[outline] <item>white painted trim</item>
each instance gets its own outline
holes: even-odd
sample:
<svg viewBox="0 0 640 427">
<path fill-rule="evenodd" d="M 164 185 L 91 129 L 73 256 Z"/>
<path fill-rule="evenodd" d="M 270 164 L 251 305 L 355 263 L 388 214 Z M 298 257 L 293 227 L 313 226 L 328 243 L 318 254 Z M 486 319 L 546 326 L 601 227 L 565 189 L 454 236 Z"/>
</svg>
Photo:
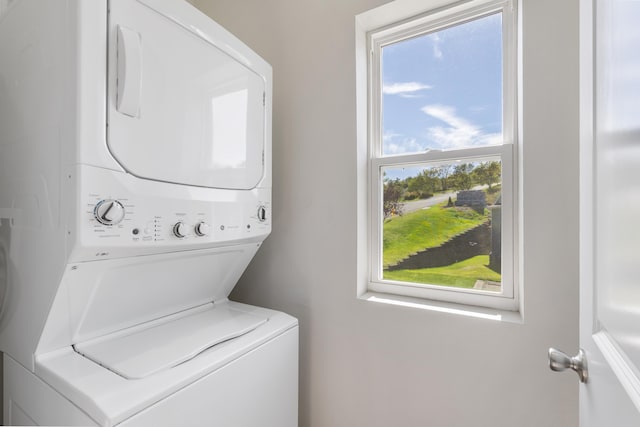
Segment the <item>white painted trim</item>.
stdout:
<svg viewBox="0 0 640 427">
<path fill-rule="evenodd" d="M 420 298 L 373 292 L 367 292 L 359 297 L 362 301 L 386 304 L 414 309 L 418 309 L 441 313 L 504 322 L 523 324 L 523 319 L 520 313 L 508 310 L 504 310 L 439 301 L 427 300 Z"/>
<path fill-rule="evenodd" d="M 640 411 L 640 380 L 632 368 L 632 364 L 618 347 L 611 336 L 605 331 L 601 331 L 593 335 L 593 339 L 610 367 L 632 401 L 636 408 Z"/>
<path fill-rule="evenodd" d="M 369 156 L 367 136 L 368 118 L 368 53 L 366 31 L 356 18 L 355 28 L 356 54 L 355 62 L 356 74 L 356 155 L 357 191 L 356 195 L 357 215 L 356 227 L 357 235 L 357 270 L 356 274 L 357 280 L 356 295 L 362 295 L 367 291 L 368 277 L 368 258 L 369 234 L 368 221 L 361 221 L 360 218 L 367 218 L 368 206 L 368 160 Z"/>
<path fill-rule="evenodd" d="M 371 167 L 419 164 L 424 163 L 439 164 L 450 163 L 459 160 L 469 160 L 493 157 L 503 157 L 512 153 L 512 144 L 499 145 L 459 149 L 460 150 L 438 151 L 430 151 L 411 154 L 377 157 L 372 156 L 371 161 Z"/>
<path fill-rule="evenodd" d="M 523 22 L 522 13 L 518 13 L 522 8 L 522 0 L 514 0 L 518 8 L 513 12 L 515 24 L 515 35 L 516 39 L 514 48 L 516 52 L 514 77 L 515 75 L 514 89 L 516 112 L 513 118 L 514 122 L 514 134 L 516 138 L 516 143 L 512 153 L 513 163 L 514 186 L 513 193 L 513 205 L 514 209 L 513 216 L 513 242 L 514 260 L 513 264 L 514 290 L 514 300 L 517 304 L 520 315 L 524 316 L 524 226 L 524 190 L 524 182 L 522 175 L 524 160 L 520 144 L 524 140 L 522 122 L 523 124 L 523 73 L 518 70 L 524 70 L 523 61 Z"/>
<path fill-rule="evenodd" d="M 363 30 L 368 31 L 382 28 L 389 25 L 419 18 L 428 18 L 437 15 L 442 12 L 456 9 L 459 10 L 468 6 L 471 2 L 474 5 L 481 5 L 489 3 L 495 3 L 495 0 L 406 0 L 395 0 L 358 15 L 356 18 L 357 23 Z"/>
<path fill-rule="evenodd" d="M 472 0 L 456 6 L 441 8 L 421 16 L 416 16 L 401 23 L 395 22 L 388 26 L 371 30 L 370 34 L 374 43 L 373 47 L 374 51 L 387 45 L 420 35 L 438 31 L 454 25 L 460 24 L 497 13 L 503 12 L 503 17 L 508 17 L 510 0 L 474 1 Z M 505 49 L 510 42 L 508 33 L 502 40 Z"/>
<path fill-rule="evenodd" d="M 595 203 L 594 190 L 595 186 L 594 123 L 594 108 L 595 80 L 594 69 L 595 47 L 595 38 L 593 22 L 594 17 L 593 2 L 589 0 L 582 0 L 580 10 L 580 113 L 580 189 L 579 193 L 580 205 L 580 255 L 580 338 L 581 346 L 586 347 L 593 335 L 598 329 L 595 319 L 595 259 L 594 252 L 595 220 L 594 209 Z"/>
<path fill-rule="evenodd" d="M 469 0 L 456 2 L 435 0 L 427 1 L 397 0 L 356 16 L 356 57 L 358 153 L 358 278 L 357 293 L 360 297 L 368 290 L 434 300 L 440 300 L 517 311 L 522 309 L 520 271 L 521 231 L 518 227 L 522 202 L 520 196 L 521 182 L 518 178 L 521 161 L 518 146 L 519 93 L 521 79 L 517 71 L 522 61 L 518 49 L 520 45 L 519 17 L 516 0 Z M 381 254 L 382 248 L 382 204 L 381 171 L 383 167 L 427 164 L 431 165 L 463 159 L 484 159 L 489 158 L 500 159 L 503 168 L 502 199 L 503 212 L 502 223 L 502 275 L 503 289 L 500 294 L 382 280 Z M 503 50 L 503 145 L 468 148 L 448 151 L 433 151 L 395 156 L 382 156 L 381 129 L 379 106 L 382 98 L 380 56 L 381 48 L 388 44 L 488 15 L 502 12 Z"/>
<path fill-rule="evenodd" d="M 471 306 L 493 308 L 502 310 L 515 311 L 513 298 L 492 293 L 485 291 L 472 291 L 468 289 L 454 288 L 450 288 L 441 286 L 423 285 L 390 281 L 378 282 L 372 280 L 369 284 L 369 291 L 374 292 L 392 295 L 398 295 L 421 299 L 426 301 L 433 302 L 440 301 Z"/>
</svg>

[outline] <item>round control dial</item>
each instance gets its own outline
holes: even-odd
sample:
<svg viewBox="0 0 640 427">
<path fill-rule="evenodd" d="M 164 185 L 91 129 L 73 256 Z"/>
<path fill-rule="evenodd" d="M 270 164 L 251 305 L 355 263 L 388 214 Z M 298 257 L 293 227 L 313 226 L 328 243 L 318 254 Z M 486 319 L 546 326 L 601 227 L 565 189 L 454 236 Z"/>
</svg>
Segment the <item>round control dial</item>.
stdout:
<svg viewBox="0 0 640 427">
<path fill-rule="evenodd" d="M 267 211 L 265 206 L 263 205 L 261 205 L 258 209 L 257 216 L 260 222 L 265 222 L 267 218 Z"/>
<path fill-rule="evenodd" d="M 195 227 L 195 233 L 199 236 L 205 236 L 209 233 L 210 229 L 209 225 L 208 224 L 204 222 L 199 222 Z"/>
<path fill-rule="evenodd" d="M 125 210 L 123 205 L 117 200 L 108 199 L 100 201 L 95 207 L 94 210 L 94 215 L 97 220 L 101 223 L 105 225 L 115 225 L 121 222 L 124 218 L 125 214 Z"/>
<path fill-rule="evenodd" d="M 175 224 L 173 228 L 173 232 L 176 237 L 181 238 L 185 237 L 187 234 L 187 225 L 182 222 L 179 222 Z"/>
</svg>

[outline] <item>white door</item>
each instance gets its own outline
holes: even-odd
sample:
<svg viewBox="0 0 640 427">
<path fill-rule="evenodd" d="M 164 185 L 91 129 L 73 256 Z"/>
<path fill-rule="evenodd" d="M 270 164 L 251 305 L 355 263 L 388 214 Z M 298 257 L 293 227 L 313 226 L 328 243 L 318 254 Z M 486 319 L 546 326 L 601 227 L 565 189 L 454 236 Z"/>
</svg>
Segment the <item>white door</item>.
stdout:
<svg viewBox="0 0 640 427">
<path fill-rule="evenodd" d="M 580 386 L 580 427 L 615 427 L 640 426 L 640 0 L 581 0 L 581 244 L 581 259 L 580 344 L 585 351 L 588 364 L 588 381 Z"/>
<path fill-rule="evenodd" d="M 185 5 L 172 6 L 172 2 L 157 0 L 110 0 L 109 13 L 108 148 L 125 170 L 141 178 L 206 187 L 234 189 L 253 189 L 264 175 L 265 125 L 265 77 L 258 74 L 240 48 L 232 44 L 222 28 L 209 22 L 206 33 L 192 22 L 199 23 L 196 10 Z"/>
</svg>

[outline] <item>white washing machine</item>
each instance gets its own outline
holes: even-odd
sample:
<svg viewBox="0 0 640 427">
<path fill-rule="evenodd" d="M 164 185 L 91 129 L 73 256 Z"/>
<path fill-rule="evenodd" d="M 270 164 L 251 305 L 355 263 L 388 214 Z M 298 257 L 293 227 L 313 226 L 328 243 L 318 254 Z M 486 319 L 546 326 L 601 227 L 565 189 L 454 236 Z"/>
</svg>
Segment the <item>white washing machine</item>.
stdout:
<svg viewBox="0 0 640 427">
<path fill-rule="evenodd" d="M 0 321 L 0 349 L 4 354 L 4 422 L 9 425 L 38 425 L 288 427 L 297 426 L 298 320 L 284 313 L 229 301 L 228 295 L 271 229 L 271 124 L 272 82 L 270 66 L 230 33 L 182 0 L 0 0 Z"/>
</svg>

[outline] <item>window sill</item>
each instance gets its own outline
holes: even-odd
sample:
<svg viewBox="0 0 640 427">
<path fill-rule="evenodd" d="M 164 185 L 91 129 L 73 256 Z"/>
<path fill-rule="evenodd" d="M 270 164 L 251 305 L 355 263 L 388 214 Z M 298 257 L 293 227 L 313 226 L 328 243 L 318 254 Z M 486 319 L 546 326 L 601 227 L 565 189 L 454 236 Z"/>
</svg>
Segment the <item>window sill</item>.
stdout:
<svg viewBox="0 0 640 427">
<path fill-rule="evenodd" d="M 372 302 L 425 310 L 462 316 L 478 318 L 495 321 L 502 322 L 516 323 L 520 324 L 524 323 L 523 317 L 519 311 L 511 311 L 474 306 L 450 303 L 439 301 L 422 299 L 382 293 L 367 292 L 357 297 L 361 300 Z"/>
</svg>

